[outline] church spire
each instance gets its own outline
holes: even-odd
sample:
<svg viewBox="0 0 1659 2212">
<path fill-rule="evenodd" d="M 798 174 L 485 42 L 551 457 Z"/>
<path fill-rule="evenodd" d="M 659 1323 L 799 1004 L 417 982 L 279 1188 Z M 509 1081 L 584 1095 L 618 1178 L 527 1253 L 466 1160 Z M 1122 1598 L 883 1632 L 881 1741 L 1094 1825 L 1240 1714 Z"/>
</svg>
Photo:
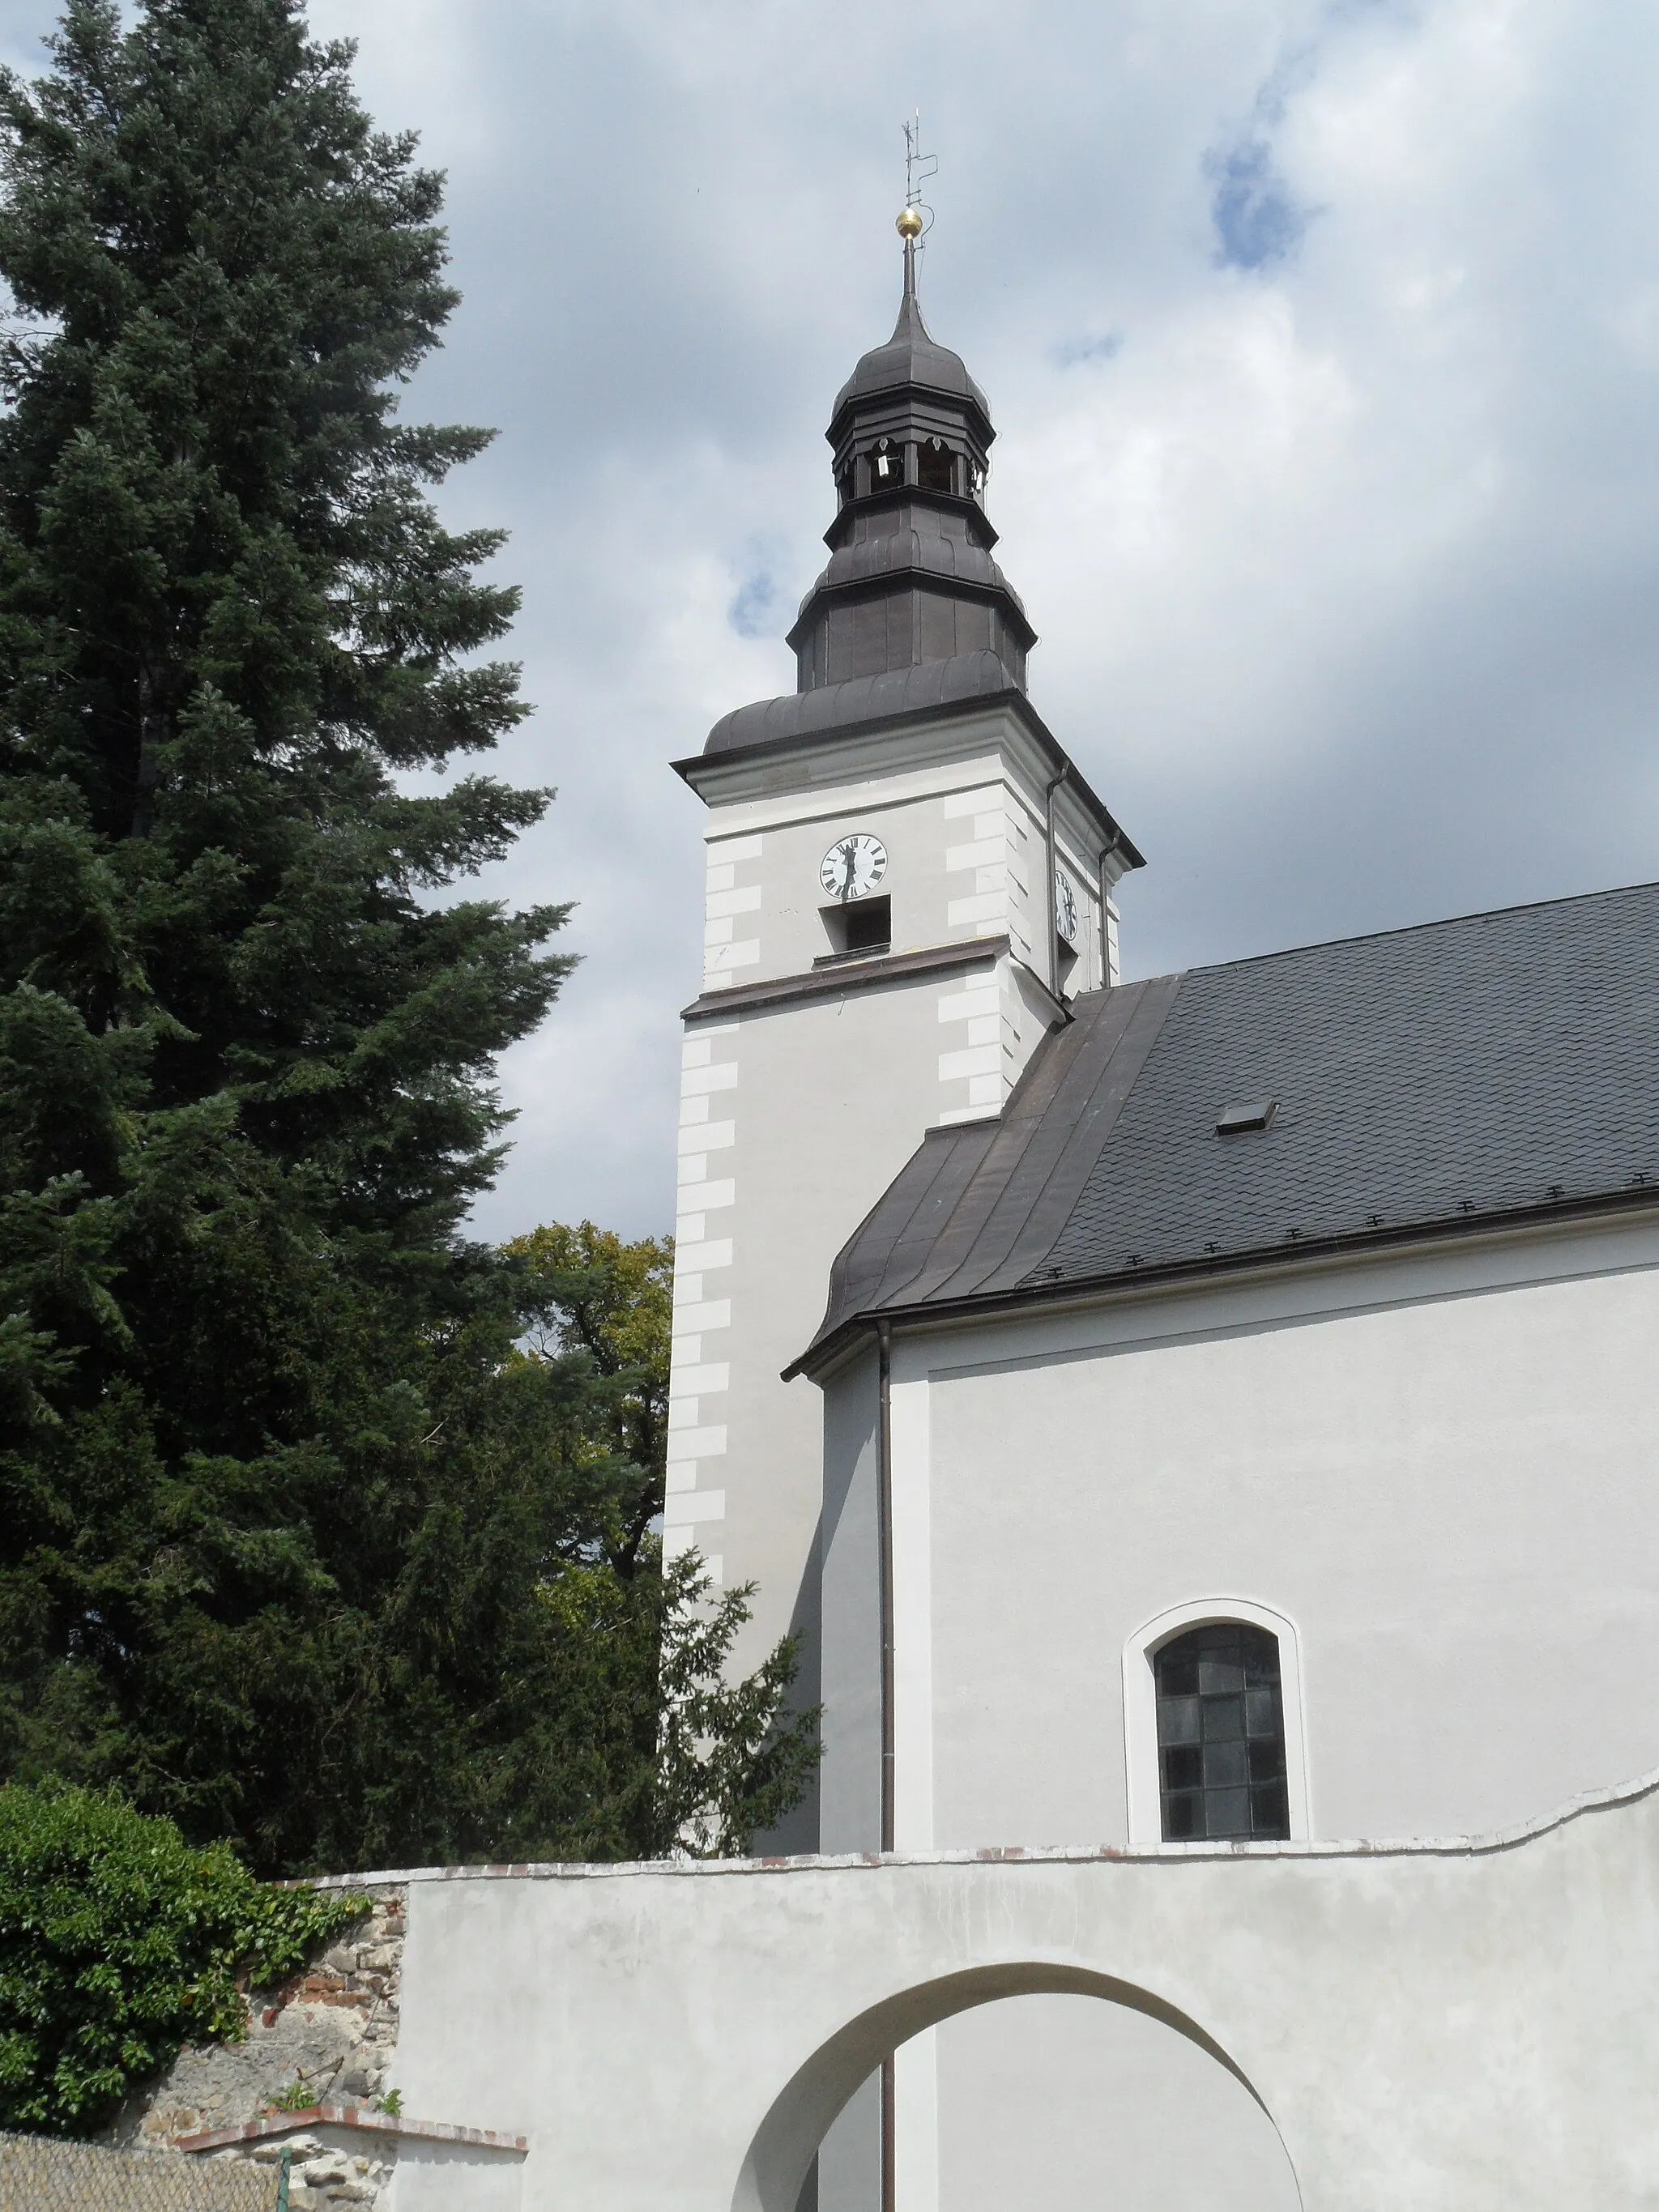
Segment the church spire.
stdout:
<svg viewBox="0 0 1659 2212">
<path fill-rule="evenodd" d="M 921 214 L 914 205 L 907 204 L 895 224 L 903 241 L 903 289 L 898 320 L 895 329 L 895 340 L 904 335 L 918 335 L 925 339 L 927 335 L 921 323 L 917 292 L 917 246 L 924 228 Z"/>
<path fill-rule="evenodd" d="M 958 356 L 933 341 L 923 321 L 917 289 L 917 244 L 925 226 L 921 211 L 908 200 L 896 224 L 903 243 L 903 284 L 897 319 L 887 343 L 864 356 L 838 395 L 827 437 L 833 449 L 839 512 L 824 538 L 833 556 L 802 605 L 788 641 L 797 655 L 799 690 L 985 652 L 1001 661 L 1009 688 L 1024 689 L 1026 654 L 1036 639 L 1022 605 L 990 554 L 997 538 L 982 507 L 989 448 L 995 436 L 985 398 Z"/>
</svg>

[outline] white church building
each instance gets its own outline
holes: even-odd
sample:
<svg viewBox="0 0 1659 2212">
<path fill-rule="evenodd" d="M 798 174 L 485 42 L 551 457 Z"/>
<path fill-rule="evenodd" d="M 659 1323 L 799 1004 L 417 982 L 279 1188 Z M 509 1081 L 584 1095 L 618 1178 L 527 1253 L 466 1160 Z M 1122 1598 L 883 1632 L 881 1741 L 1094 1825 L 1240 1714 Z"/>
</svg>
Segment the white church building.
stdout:
<svg viewBox="0 0 1659 2212">
<path fill-rule="evenodd" d="M 1027 695 L 1032 625 L 998 564 L 982 496 L 993 424 L 974 380 L 922 325 L 910 238 L 894 336 L 861 360 L 834 404 L 831 556 L 791 632 L 799 690 L 727 714 L 678 771 L 708 809 L 704 987 L 685 1012 L 666 1546 L 696 1546 L 724 1583 L 757 1585 L 751 1654 L 793 1629 L 826 1747 L 815 1794 L 768 1848 L 779 1853 L 939 1855 L 1079 1846 L 1192 1863 L 1493 1835 L 1659 1767 L 1659 885 L 1551 902 L 1122 984 L 1115 887 L 1142 857 Z M 830 2126 L 799 2202 L 823 2212 L 1296 2211 L 1307 2177 L 1251 2086 L 1146 2011 L 1050 1990 L 964 2009 L 905 2041 Z M 1576 2201 L 1659 2203 L 1658 2167 Z M 1422 2190 L 1353 2203 L 1487 2203 L 1425 2172 Z M 1373 1965 L 1356 2008 L 1391 2002 Z"/>
<path fill-rule="evenodd" d="M 1659 884 L 1531 905 L 1124 984 L 1114 889 L 1141 856 L 1027 697 L 1030 624 L 1000 568 L 981 498 L 993 430 L 983 395 L 921 324 L 909 238 L 899 324 L 836 398 L 830 558 L 793 629 L 799 690 L 727 714 L 680 772 L 707 807 L 706 975 L 685 1018 L 666 1543 L 757 1592 L 749 1658 L 793 1630 L 825 1749 L 813 1795 L 752 1860 L 400 1869 L 337 1879 L 379 1899 L 365 1975 L 250 2021 L 246 2089 L 301 2035 L 350 2039 L 369 2002 L 400 2106 L 204 2114 L 195 2075 L 182 2149 L 215 2160 L 306 2145 L 291 2203 L 458 2212 L 1655 2212 L 1659 2173 Z"/>
<path fill-rule="evenodd" d="M 665 1545 L 757 1591 L 749 1659 L 793 1630 L 825 1749 L 813 1794 L 750 1860 L 406 1869 L 330 1878 L 375 1898 L 375 1919 L 251 2014 L 245 2045 L 182 2055 L 144 2125 L 206 2161 L 294 2158 L 293 2212 L 1656 2212 L 1659 2175 L 1659 884 L 1516 908 L 1129 983 L 1119 980 L 1115 887 L 1141 856 L 1027 697 L 1030 623 L 998 565 L 982 497 L 992 427 L 983 395 L 921 320 L 908 210 L 904 294 L 893 338 L 862 359 L 834 405 L 831 557 L 793 629 L 799 690 L 727 714 L 679 771 L 707 807 L 706 975 L 685 1019 Z M 292 2109 L 297 2078 L 390 2102 Z"/>
</svg>

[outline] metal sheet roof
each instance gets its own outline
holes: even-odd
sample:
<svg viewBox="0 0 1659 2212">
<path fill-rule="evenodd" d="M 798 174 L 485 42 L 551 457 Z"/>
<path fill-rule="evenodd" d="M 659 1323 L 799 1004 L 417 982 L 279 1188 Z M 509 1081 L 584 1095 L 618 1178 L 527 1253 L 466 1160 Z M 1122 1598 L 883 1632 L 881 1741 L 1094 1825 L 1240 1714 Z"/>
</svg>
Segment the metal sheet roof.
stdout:
<svg viewBox="0 0 1659 2212">
<path fill-rule="evenodd" d="M 702 750 L 709 757 L 763 744 L 787 744 L 817 736 L 836 737 L 860 723 L 890 720 L 1022 692 L 1022 688 L 994 652 L 979 650 L 754 702 L 728 712 L 713 726 Z"/>
<path fill-rule="evenodd" d="M 1400 1237 L 1402 1232 L 1468 1229 L 1587 1201 L 1659 1195 L 1659 884 L 1649 884 L 1303 948 L 1087 994 L 1074 1001 L 1074 1021 L 1044 1041 L 1000 1119 L 932 1133 L 842 1252 L 810 1362 L 862 1318 L 1011 1299 Z M 1223 1133 L 1217 1121 L 1240 1101 L 1273 1102 L 1267 1127 Z"/>
<path fill-rule="evenodd" d="M 969 375 L 961 357 L 933 339 L 926 328 L 912 285 L 914 264 L 907 259 L 907 282 L 894 331 L 885 344 L 864 354 L 837 395 L 832 416 L 838 419 L 843 409 L 854 401 L 905 386 L 916 386 L 969 401 L 988 421 L 988 406 L 984 395 Z"/>
</svg>

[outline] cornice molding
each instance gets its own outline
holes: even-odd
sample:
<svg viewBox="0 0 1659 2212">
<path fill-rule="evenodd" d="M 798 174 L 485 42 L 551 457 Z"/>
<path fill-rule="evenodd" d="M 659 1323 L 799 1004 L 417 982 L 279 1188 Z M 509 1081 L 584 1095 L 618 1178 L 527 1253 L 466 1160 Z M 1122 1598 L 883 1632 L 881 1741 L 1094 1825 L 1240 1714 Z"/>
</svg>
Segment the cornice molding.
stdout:
<svg viewBox="0 0 1659 2212">
<path fill-rule="evenodd" d="M 845 995 L 848 992 L 906 980 L 924 974 L 994 963 L 1010 952 L 1011 939 L 1006 934 L 936 945 L 903 953 L 848 958 L 822 969 L 704 994 L 681 1010 L 683 1020 L 713 1018 L 725 1012 L 786 1004 L 822 996 Z"/>
<path fill-rule="evenodd" d="M 1115 860 L 1115 877 L 1145 865 L 1143 856 L 1090 786 L 1023 692 L 1012 690 L 859 719 L 695 755 L 672 763 L 673 769 L 707 805 L 779 796 L 779 786 L 767 772 L 799 768 L 801 788 L 823 790 L 838 772 L 847 781 L 868 781 L 885 766 L 879 757 L 892 738 L 913 734 L 921 738 L 916 764 L 1018 739 L 1028 748 L 1027 758 L 1054 774 L 1064 768 L 1066 779 L 1055 795 L 1060 811 L 1094 831 Z"/>
</svg>

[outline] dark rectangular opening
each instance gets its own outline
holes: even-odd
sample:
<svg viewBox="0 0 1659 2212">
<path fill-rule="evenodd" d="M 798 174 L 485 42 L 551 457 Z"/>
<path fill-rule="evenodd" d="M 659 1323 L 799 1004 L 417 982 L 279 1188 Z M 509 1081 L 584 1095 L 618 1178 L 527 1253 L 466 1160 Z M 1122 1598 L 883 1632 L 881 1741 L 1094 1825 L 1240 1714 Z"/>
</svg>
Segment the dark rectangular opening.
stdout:
<svg viewBox="0 0 1659 2212">
<path fill-rule="evenodd" d="M 1216 1120 L 1216 1133 L 1224 1136 L 1267 1129 L 1276 1110 L 1276 1102 L 1271 1099 L 1259 1099 L 1224 1107 Z"/>
<path fill-rule="evenodd" d="M 884 953 L 891 948 L 890 899 L 885 896 L 853 901 L 821 909 L 832 950 L 827 957 L 833 959 Z"/>
<path fill-rule="evenodd" d="M 921 445 L 918 453 L 918 483 L 921 489 L 946 494 L 955 491 L 954 453 L 936 439 Z"/>
</svg>

